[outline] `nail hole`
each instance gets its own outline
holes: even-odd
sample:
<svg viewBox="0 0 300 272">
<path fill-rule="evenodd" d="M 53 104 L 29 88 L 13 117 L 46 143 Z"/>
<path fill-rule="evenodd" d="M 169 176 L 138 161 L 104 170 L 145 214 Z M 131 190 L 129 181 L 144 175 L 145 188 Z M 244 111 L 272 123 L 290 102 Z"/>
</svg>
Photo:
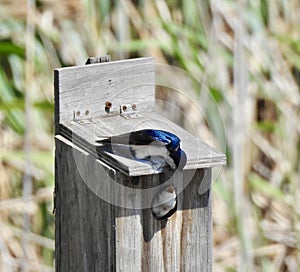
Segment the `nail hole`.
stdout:
<svg viewBox="0 0 300 272">
<path fill-rule="evenodd" d="M 125 111 L 127 110 L 127 106 L 125 105 L 123 105 L 122 110 Z"/>
<path fill-rule="evenodd" d="M 85 115 L 88 115 L 89 114 L 89 110 L 86 110 L 85 113 Z"/>
<path fill-rule="evenodd" d="M 80 115 L 80 111 L 77 111 L 76 114 L 78 117 Z"/>
<path fill-rule="evenodd" d="M 105 109 L 106 113 L 109 113 L 110 111 L 111 106 L 112 108 L 112 103 L 108 101 L 105 103 Z"/>
<path fill-rule="evenodd" d="M 109 83 L 113 81 L 111 80 L 110 78 L 108 81 Z"/>
<path fill-rule="evenodd" d="M 106 102 L 105 105 L 107 108 L 111 108 L 112 107 L 112 103 L 110 102 Z"/>
<path fill-rule="evenodd" d="M 132 104 L 132 109 L 135 110 L 136 110 L 136 104 Z"/>
</svg>

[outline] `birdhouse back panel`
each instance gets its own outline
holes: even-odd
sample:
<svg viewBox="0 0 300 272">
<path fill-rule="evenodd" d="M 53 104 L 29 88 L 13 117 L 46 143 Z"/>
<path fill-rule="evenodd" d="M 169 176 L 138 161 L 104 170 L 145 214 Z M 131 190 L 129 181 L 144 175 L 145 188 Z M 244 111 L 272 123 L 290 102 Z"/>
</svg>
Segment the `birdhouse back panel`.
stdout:
<svg viewBox="0 0 300 272">
<path fill-rule="evenodd" d="M 71 120 L 86 120 L 93 119 L 97 117 L 106 117 L 118 113 L 120 109 L 120 105 L 126 105 L 135 103 L 142 111 L 153 110 L 155 99 L 155 83 L 154 58 L 139 58 L 128 60 L 107 62 L 94 64 L 56 69 L 54 74 L 55 80 L 56 124 Z M 107 103 L 110 103 L 109 112 L 105 110 Z M 57 135 L 59 130 L 56 130 Z"/>
</svg>

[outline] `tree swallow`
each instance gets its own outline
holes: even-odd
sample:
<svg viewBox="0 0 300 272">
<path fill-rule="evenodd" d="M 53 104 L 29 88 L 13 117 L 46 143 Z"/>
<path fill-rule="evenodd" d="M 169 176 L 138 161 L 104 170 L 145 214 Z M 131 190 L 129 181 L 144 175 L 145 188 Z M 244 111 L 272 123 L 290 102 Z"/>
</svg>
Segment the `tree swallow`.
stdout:
<svg viewBox="0 0 300 272">
<path fill-rule="evenodd" d="M 175 189 L 173 185 L 168 185 L 164 190 L 160 192 L 153 198 L 151 208 L 154 217 L 160 220 L 165 219 L 167 219 L 176 211 L 177 207 L 177 198 Z"/>
<path fill-rule="evenodd" d="M 96 148 L 98 152 L 107 152 L 121 156 L 149 163 L 151 164 L 153 169 L 160 171 L 165 168 L 177 169 L 182 170 L 187 160 L 186 155 L 180 147 L 180 139 L 172 133 L 163 130 L 147 129 L 141 130 L 106 138 L 102 140 L 97 140 Z"/>
</svg>

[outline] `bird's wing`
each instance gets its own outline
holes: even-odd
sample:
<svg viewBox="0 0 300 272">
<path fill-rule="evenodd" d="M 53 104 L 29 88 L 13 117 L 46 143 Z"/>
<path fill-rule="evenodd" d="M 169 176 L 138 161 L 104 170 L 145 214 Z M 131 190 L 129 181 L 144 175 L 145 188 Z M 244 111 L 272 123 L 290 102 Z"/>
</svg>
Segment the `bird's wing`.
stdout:
<svg viewBox="0 0 300 272">
<path fill-rule="evenodd" d="M 98 143 L 105 145 L 109 144 L 110 145 L 118 144 L 131 145 L 147 145 L 151 144 L 159 146 L 164 145 L 162 146 L 167 145 L 171 143 L 172 139 L 166 135 L 164 131 L 154 130 L 138 130 L 140 131 L 135 131 L 128 133 L 111 137 L 105 138 L 106 139 L 95 141 Z"/>
<path fill-rule="evenodd" d="M 166 138 L 162 131 L 156 130 L 142 130 L 138 131 L 135 131 L 131 133 L 130 134 L 129 144 L 142 145 L 147 145 L 151 144 L 160 146 L 161 145 L 166 145 L 171 143 L 171 139 Z"/>
</svg>

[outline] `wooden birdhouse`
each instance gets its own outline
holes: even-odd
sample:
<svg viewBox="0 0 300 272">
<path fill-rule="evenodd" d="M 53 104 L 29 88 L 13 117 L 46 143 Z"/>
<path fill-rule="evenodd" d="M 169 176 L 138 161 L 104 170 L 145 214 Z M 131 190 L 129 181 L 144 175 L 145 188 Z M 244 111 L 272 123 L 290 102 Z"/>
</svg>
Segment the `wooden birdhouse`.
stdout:
<svg viewBox="0 0 300 272">
<path fill-rule="evenodd" d="M 212 271 L 212 223 L 210 193 L 211 175 L 211 167 L 226 164 L 225 155 L 217 151 L 155 111 L 155 66 L 153 58 L 142 58 L 111 62 L 108 57 L 97 59 L 90 59 L 87 65 L 55 69 L 55 138 L 56 142 L 55 161 L 55 188 L 56 250 L 55 259 L 57 272 L 90 271 Z M 167 167 L 158 158 L 158 165 L 153 166 L 153 161 L 144 161 L 113 151 L 99 151 L 99 140 L 145 129 L 167 131 L 181 138 L 180 146 L 186 157 L 182 169 Z M 176 205 L 171 206 L 173 212 L 161 218 L 156 214 L 155 205 L 164 210 L 164 195 L 176 200 Z"/>
</svg>

